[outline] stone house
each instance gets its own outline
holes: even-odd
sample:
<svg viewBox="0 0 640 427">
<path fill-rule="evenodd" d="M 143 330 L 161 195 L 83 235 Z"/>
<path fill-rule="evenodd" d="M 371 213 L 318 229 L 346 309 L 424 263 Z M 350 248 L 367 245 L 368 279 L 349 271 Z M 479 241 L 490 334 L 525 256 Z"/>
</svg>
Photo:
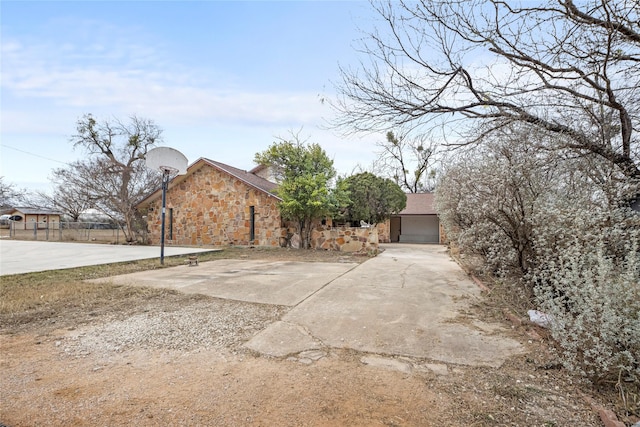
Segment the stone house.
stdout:
<svg viewBox="0 0 640 427">
<path fill-rule="evenodd" d="M 242 245 L 279 246 L 281 242 L 283 225 L 277 205 L 280 200 L 273 192 L 278 185 L 252 172 L 248 172 L 207 158 L 201 158 L 189 166 L 185 175 L 176 176 L 170 181 L 166 196 L 165 239 L 168 244 L 183 245 Z M 158 190 L 140 203 L 137 209 L 146 214 L 151 243 L 159 243 L 161 230 L 161 190 Z"/>
<path fill-rule="evenodd" d="M 201 158 L 188 167 L 186 174 L 177 176 L 170 181 L 166 196 L 165 231 L 165 244 L 196 246 L 245 245 L 268 246 L 285 246 L 291 243 L 294 248 L 300 240 L 294 233 L 295 225 L 282 220 L 278 207 L 281 200 L 275 193 L 277 186 L 269 169 L 262 166 L 247 171 L 205 158 Z M 330 219 L 326 224 L 319 224 L 312 232 L 311 247 L 317 249 L 348 251 L 372 250 L 378 247 L 377 228 L 363 229 L 344 227 L 332 227 Z M 146 216 L 150 243 L 155 244 L 160 243 L 161 223 L 162 191 L 158 190 L 139 203 L 138 210 Z"/>
</svg>

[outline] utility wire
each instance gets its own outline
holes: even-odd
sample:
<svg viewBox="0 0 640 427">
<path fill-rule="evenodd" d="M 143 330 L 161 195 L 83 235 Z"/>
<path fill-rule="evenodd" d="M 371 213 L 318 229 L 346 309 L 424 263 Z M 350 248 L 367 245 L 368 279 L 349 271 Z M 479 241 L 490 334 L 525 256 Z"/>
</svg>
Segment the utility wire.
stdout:
<svg viewBox="0 0 640 427">
<path fill-rule="evenodd" d="M 7 144 L 0 143 L 0 144 L 3 148 L 7 148 L 20 152 L 36 157 L 51 161 L 69 166 L 70 164 L 66 162 L 64 162 L 50 158 L 30 152 L 10 146 L 6 145 Z"/>
</svg>

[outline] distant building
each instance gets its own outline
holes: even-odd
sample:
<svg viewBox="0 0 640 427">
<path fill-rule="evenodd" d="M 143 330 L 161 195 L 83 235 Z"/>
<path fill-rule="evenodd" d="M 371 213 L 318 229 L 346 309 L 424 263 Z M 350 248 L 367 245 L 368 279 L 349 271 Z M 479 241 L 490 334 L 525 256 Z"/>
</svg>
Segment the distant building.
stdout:
<svg viewBox="0 0 640 427">
<path fill-rule="evenodd" d="M 393 215 L 388 222 L 388 234 L 382 232 L 381 235 L 387 235 L 390 242 L 411 243 L 437 243 L 442 244 L 446 243 L 446 237 L 438 217 L 435 207 L 435 197 L 434 193 L 407 193 L 407 203 L 405 208 L 396 215 Z"/>
<path fill-rule="evenodd" d="M 6 215 L 8 215 L 14 229 L 19 229 L 30 230 L 35 228 L 42 229 L 58 229 L 62 215 L 62 212 L 46 209 L 22 207 L 17 207 L 10 210 Z"/>
</svg>

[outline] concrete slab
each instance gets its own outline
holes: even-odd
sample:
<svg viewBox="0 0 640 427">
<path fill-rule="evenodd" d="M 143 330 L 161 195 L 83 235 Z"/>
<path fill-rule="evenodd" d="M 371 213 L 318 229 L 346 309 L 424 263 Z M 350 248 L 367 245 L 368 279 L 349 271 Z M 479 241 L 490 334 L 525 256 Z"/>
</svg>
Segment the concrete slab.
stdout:
<svg viewBox="0 0 640 427">
<path fill-rule="evenodd" d="M 197 266 L 191 267 L 187 265 L 158 270 L 140 272 L 108 278 L 91 280 L 97 282 L 110 282 L 116 284 L 176 289 L 182 292 L 202 294 L 221 298 L 268 304 L 295 306 L 333 280 L 356 267 L 357 263 L 316 263 L 225 259 L 201 263 Z"/>
<path fill-rule="evenodd" d="M 361 358 L 361 363 L 375 367 L 391 370 L 402 372 L 406 374 L 410 374 L 413 368 L 411 364 L 405 361 L 384 357 L 377 356 L 373 355 L 368 355 Z"/>
<path fill-rule="evenodd" d="M 278 321 L 256 335 L 250 342 L 246 344 L 246 347 L 259 353 L 275 357 L 281 357 L 301 353 L 303 354 L 323 347 L 322 343 L 315 339 L 299 325 Z"/>
<path fill-rule="evenodd" d="M 504 329 L 500 325 L 478 322 L 467 324 L 456 319 L 458 313 L 468 307 L 480 293 L 479 289 L 448 256 L 444 247 L 424 245 L 389 245 L 384 253 L 363 263 L 336 279 L 287 313 L 282 320 L 288 324 L 299 325 L 315 339 L 330 347 L 354 349 L 364 352 L 424 358 L 455 364 L 498 367 L 510 356 L 522 351 L 521 343 L 503 336 Z M 262 348 L 270 347 L 263 337 L 269 334 L 268 328 L 260 338 Z M 246 344 L 250 348 L 256 347 L 253 339 Z M 280 342 L 272 342 L 272 346 L 277 347 Z"/>
<path fill-rule="evenodd" d="M 0 275 L 18 274 L 104 264 L 154 258 L 160 258 L 160 246 L 114 245 L 81 243 L 9 240 L 3 239 L 0 243 Z M 166 246 L 165 251 L 165 256 L 183 255 L 211 251 L 211 249 L 206 249 Z"/>
<path fill-rule="evenodd" d="M 347 263 L 318 263 L 241 260 L 220 260 L 203 263 L 196 267 L 182 266 L 101 279 L 121 284 L 170 288 L 182 291 L 244 301 L 292 306 L 291 310 L 280 319 L 255 336 L 245 344 L 247 348 L 270 356 L 285 357 L 328 347 L 352 349 L 381 356 L 387 355 L 454 364 L 499 367 L 509 357 L 524 350 L 520 343 L 506 336 L 502 326 L 460 316 L 480 294 L 480 290 L 448 256 L 443 246 L 394 244 L 384 246 L 386 252 L 361 264 Z"/>
</svg>

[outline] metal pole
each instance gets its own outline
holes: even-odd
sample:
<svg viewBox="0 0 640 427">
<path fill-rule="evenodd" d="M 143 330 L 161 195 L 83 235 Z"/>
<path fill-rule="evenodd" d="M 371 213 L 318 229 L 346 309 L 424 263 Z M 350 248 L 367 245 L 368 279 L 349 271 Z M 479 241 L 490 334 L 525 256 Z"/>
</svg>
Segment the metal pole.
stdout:
<svg viewBox="0 0 640 427">
<path fill-rule="evenodd" d="M 165 225 L 166 203 L 166 193 L 168 185 L 169 179 L 169 170 L 165 169 L 163 170 L 162 189 L 162 200 L 161 223 L 161 252 L 160 261 L 163 266 L 164 263 L 164 256 L 165 234 Z"/>
</svg>

